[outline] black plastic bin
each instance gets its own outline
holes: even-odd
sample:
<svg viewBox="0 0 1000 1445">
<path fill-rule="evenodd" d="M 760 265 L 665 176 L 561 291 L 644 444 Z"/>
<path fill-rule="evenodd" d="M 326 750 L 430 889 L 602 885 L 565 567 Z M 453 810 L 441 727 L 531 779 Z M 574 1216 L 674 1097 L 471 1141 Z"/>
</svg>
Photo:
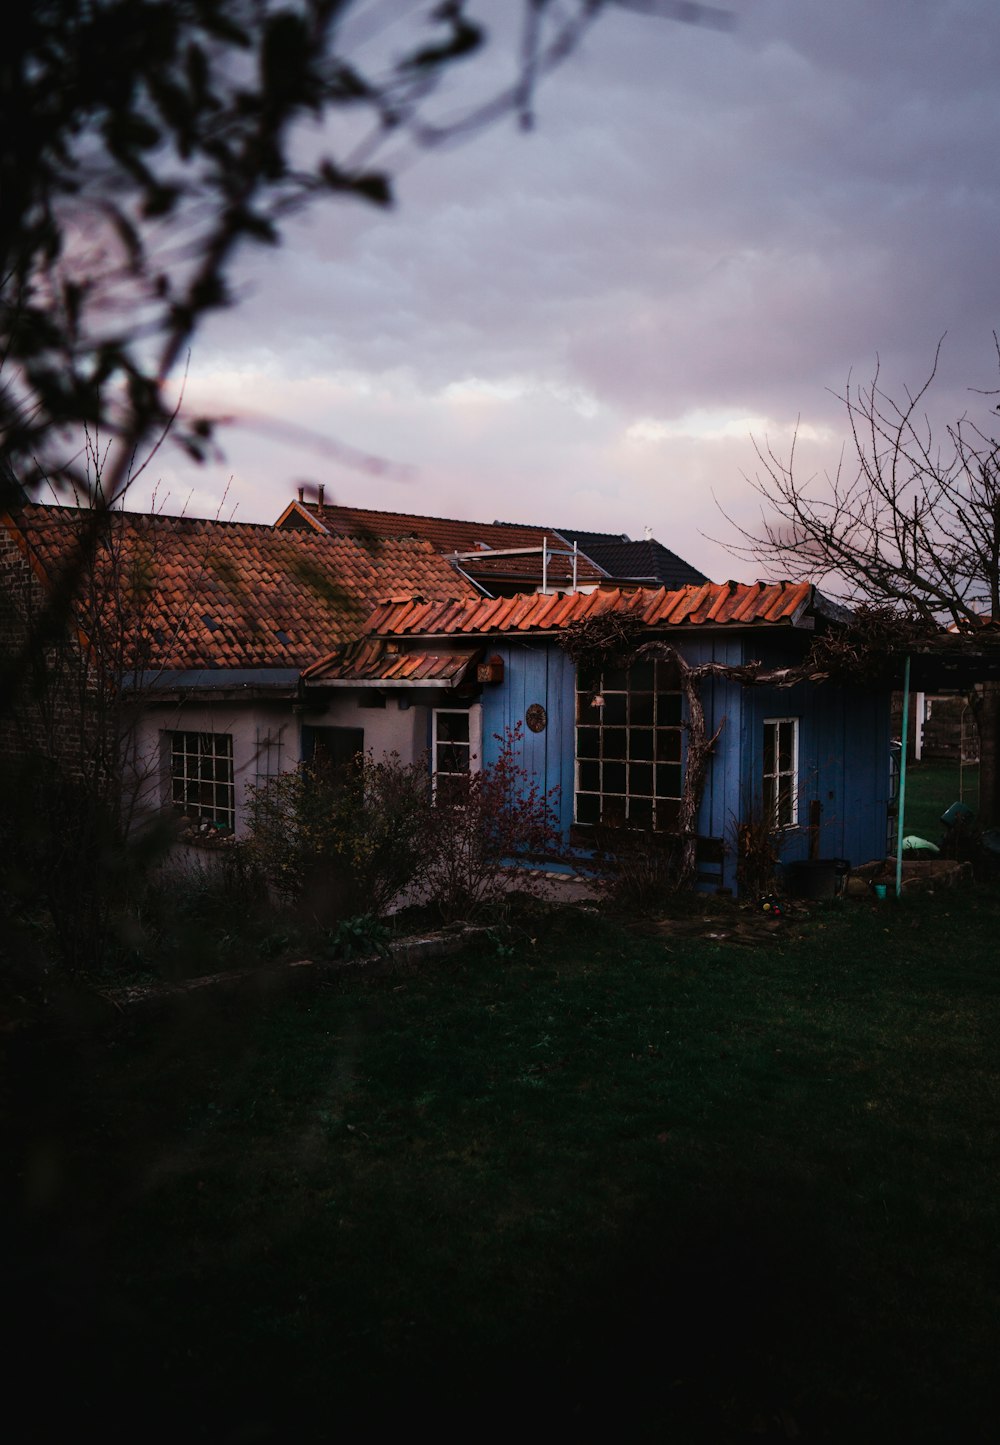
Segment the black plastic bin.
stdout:
<svg viewBox="0 0 1000 1445">
<path fill-rule="evenodd" d="M 787 890 L 792 896 L 812 900 L 832 899 L 842 892 L 845 878 L 850 871 L 850 862 L 844 859 L 815 859 L 790 862 L 784 866 L 784 877 Z"/>
</svg>

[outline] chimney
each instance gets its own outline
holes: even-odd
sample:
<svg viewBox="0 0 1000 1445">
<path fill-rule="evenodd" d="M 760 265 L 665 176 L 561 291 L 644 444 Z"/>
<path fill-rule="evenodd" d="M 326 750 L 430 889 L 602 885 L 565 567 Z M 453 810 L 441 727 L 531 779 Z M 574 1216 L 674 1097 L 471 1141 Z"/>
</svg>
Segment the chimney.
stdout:
<svg viewBox="0 0 1000 1445">
<path fill-rule="evenodd" d="M 322 514 L 324 510 L 325 484 L 321 483 L 318 486 L 318 511 Z"/>
<path fill-rule="evenodd" d="M 304 502 L 304 486 L 298 486 L 298 501 L 300 505 Z"/>
</svg>

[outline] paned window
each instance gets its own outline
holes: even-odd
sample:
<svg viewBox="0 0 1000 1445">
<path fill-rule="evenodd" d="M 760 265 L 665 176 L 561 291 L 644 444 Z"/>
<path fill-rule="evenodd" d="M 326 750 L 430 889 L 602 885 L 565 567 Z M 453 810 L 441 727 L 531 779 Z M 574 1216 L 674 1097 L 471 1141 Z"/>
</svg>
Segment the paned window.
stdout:
<svg viewBox="0 0 1000 1445">
<path fill-rule="evenodd" d="M 171 757 L 171 802 L 176 809 L 189 817 L 210 821 L 220 828 L 233 830 L 235 823 L 235 794 L 232 735 L 186 731 L 170 733 Z"/>
<path fill-rule="evenodd" d="M 435 709 L 433 715 L 433 738 L 432 745 L 434 796 L 437 803 L 461 804 L 467 796 L 472 764 L 472 744 L 469 712 L 465 710 Z"/>
<path fill-rule="evenodd" d="M 575 821 L 580 824 L 626 825 L 636 829 L 672 831 L 677 825 L 682 787 L 681 693 L 677 668 L 665 660 L 639 662 L 627 670 L 605 669 L 600 672 L 579 671 L 577 689 Z"/>
<path fill-rule="evenodd" d="M 765 813 L 775 828 L 793 827 L 797 823 L 798 800 L 798 738 L 799 720 L 795 718 L 773 718 L 764 720 L 762 794 Z"/>
</svg>

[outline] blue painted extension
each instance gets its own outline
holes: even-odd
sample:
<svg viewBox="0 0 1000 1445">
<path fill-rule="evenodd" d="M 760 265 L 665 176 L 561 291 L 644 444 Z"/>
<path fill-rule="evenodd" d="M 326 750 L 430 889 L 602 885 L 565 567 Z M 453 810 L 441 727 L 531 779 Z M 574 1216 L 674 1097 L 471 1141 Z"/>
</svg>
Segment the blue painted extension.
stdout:
<svg viewBox="0 0 1000 1445">
<path fill-rule="evenodd" d="M 890 691 L 805 682 L 788 689 L 747 687 L 724 678 L 709 678 L 700 685 L 709 735 L 721 726 L 698 817 L 699 838 L 712 841 L 699 864 L 699 887 L 736 889 L 735 829 L 749 807 L 761 799 L 765 718 L 798 718 L 798 757 L 796 823 L 781 834 L 781 861 L 792 862 L 810 856 L 810 822 L 819 830 L 813 846 L 821 857 L 847 858 L 853 865 L 884 855 L 889 799 Z M 483 687 L 483 754 L 487 764 L 496 758 L 499 746 L 495 736 L 523 721 L 528 707 L 535 702 L 546 709 L 547 723 L 543 732 L 524 731 L 522 762 L 545 791 L 559 788 L 557 811 L 567 844 L 573 819 L 575 780 L 575 666 L 552 639 L 490 639 L 488 653 L 504 658 L 504 683 Z M 783 639 L 706 632 L 676 640 L 689 664 L 713 661 L 734 666 L 758 658 L 767 666 L 788 666 L 800 661 L 808 638 L 796 634 Z"/>
</svg>

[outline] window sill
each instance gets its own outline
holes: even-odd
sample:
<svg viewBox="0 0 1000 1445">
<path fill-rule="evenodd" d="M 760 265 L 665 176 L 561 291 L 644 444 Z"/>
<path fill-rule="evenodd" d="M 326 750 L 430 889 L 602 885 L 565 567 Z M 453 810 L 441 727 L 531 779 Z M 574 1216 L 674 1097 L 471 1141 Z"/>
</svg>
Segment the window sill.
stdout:
<svg viewBox="0 0 1000 1445">
<path fill-rule="evenodd" d="M 210 851 L 233 846 L 237 842 L 235 833 L 232 829 L 222 830 L 210 827 L 204 829 L 198 824 L 191 824 L 180 829 L 175 840 L 188 846 Z"/>
</svg>

